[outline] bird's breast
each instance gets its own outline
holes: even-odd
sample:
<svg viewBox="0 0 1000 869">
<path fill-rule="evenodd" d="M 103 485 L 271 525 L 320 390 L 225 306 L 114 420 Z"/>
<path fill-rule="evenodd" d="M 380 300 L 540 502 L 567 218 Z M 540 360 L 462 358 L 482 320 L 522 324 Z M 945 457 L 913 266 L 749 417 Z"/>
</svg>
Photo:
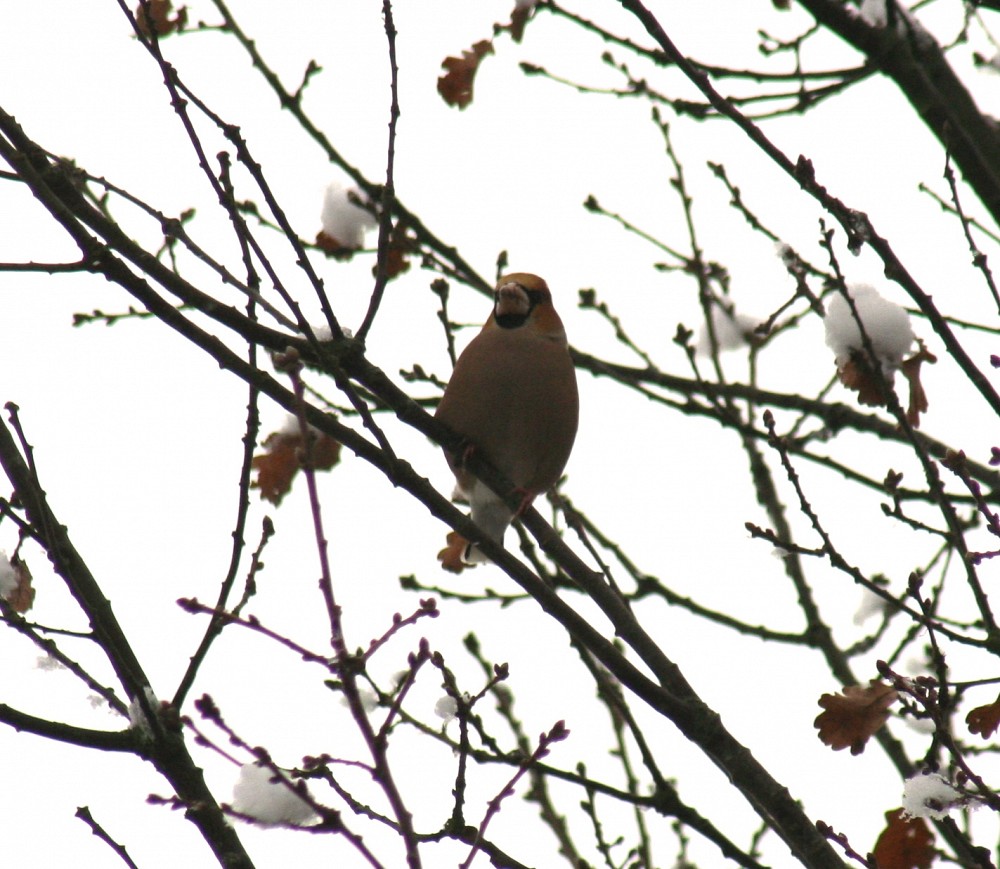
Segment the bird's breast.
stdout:
<svg viewBox="0 0 1000 869">
<path fill-rule="evenodd" d="M 565 344 L 538 334 L 490 330 L 480 333 L 461 356 L 437 413 L 438 418 L 465 437 L 518 486 L 534 492 L 545 492 L 557 481 L 568 459 L 575 437 L 578 418 L 578 396 L 574 369 Z"/>
</svg>

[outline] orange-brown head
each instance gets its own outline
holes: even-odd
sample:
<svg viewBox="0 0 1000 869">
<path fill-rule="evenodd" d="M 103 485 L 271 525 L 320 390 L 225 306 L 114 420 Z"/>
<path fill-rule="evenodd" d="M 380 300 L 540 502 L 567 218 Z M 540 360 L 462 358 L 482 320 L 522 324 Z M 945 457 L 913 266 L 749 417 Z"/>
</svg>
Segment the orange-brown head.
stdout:
<svg viewBox="0 0 1000 869">
<path fill-rule="evenodd" d="M 513 273 L 499 278 L 494 295 L 494 308 L 487 327 L 493 324 L 503 329 L 517 329 L 528 323 L 543 335 L 565 341 L 565 329 L 553 306 L 551 294 L 545 281 L 536 275 L 528 273 Z"/>
</svg>

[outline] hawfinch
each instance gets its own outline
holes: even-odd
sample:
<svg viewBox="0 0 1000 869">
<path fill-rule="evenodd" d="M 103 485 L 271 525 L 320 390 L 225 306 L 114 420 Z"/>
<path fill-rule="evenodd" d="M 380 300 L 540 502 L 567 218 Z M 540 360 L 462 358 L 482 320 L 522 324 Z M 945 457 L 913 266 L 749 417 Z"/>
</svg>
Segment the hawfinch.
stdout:
<svg viewBox="0 0 1000 869">
<path fill-rule="evenodd" d="M 469 442 L 461 456 L 445 452 L 459 489 L 471 504 L 471 518 L 491 539 L 502 545 L 504 533 L 514 517 L 528 507 L 534 497 L 551 489 L 559 479 L 572 449 L 578 425 L 578 390 L 563 324 L 554 308 L 546 282 L 533 274 L 516 273 L 500 278 L 495 292 L 493 310 L 485 325 L 459 357 L 435 416 Z M 463 467 L 463 458 L 474 449 L 513 482 L 523 499 L 516 513 L 498 496 Z M 471 543 L 460 553 L 465 564 L 487 560 Z"/>
</svg>

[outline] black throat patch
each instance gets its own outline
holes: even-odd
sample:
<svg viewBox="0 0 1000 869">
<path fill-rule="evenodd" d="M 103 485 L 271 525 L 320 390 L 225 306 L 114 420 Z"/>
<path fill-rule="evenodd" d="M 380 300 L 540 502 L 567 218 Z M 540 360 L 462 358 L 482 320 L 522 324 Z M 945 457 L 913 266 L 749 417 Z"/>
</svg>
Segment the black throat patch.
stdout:
<svg viewBox="0 0 1000 869">
<path fill-rule="evenodd" d="M 524 325 L 530 315 L 530 310 L 524 314 L 505 314 L 493 317 L 496 322 L 501 328 L 508 329 L 518 328 Z"/>
<path fill-rule="evenodd" d="M 523 314 L 516 314 L 508 313 L 498 315 L 494 312 L 494 319 L 501 328 L 508 329 L 518 328 L 524 325 L 530 316 L 536 305 L 543 300 L 544 294 L 536 290 L 524 290 L 529 300 L 529 309 Z"/>
</svg>

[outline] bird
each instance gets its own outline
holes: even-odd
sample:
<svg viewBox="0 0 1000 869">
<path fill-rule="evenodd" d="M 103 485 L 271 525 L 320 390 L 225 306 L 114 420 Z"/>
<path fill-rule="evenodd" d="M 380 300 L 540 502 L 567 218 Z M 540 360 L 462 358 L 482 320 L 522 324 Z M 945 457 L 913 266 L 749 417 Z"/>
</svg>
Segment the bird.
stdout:
<svg viewBox="0 0 1000 869">
<path fill-rule="evenodd" d="M 493 308 L 484 326 L 459 356 L 434 416 L 465 440 L 460 453 L 445 450 L 446 459 L 456 478 L 458 492 L 471 504 L 471 517 L 488 538 L 501 545 L 506 531 L 514 518 L 528 508 L 535 497 L 550 490 L 560 478 L 571 453 L 578 427 L 579 401 L 576 376 L 564 327 L 553 305 L 550 291 L 544 279 L 529 273 L 512 273 L 500 278 L 495 288 Z M 465 460 L 474 450 L 511 481 L 522 498 L 517 511 L 465 468 Z M 464 565 L 488 561 L 475 544 L 467 543 L 460 554 Z"/>
</svg>

